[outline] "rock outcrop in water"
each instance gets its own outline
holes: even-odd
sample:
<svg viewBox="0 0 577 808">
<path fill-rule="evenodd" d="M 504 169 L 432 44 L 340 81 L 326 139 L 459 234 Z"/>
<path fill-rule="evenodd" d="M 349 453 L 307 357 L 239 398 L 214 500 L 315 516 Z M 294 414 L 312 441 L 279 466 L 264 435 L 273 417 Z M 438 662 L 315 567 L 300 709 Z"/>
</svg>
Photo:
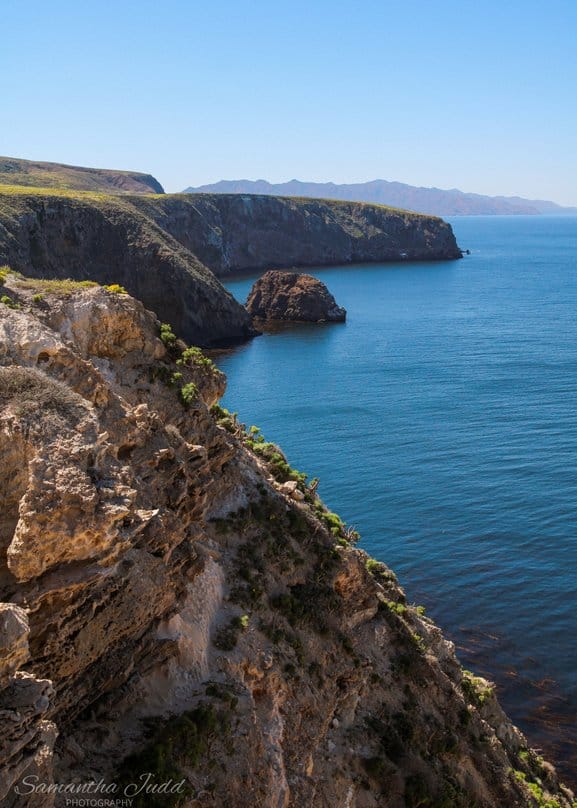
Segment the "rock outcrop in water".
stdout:
<svg viewBox="0 0 577 808">
<path fill-rule="evenodd" d="M 277 270 L 267 272 L 255 282 L 247 299 L 246 308 L 255 320 L 306 322 L 344 322 L 346 318 L 346 310 L 338 305 L 324 283 L 309 275 L 296 272 L 285 272 Z"/>
<path fill-rule="evenodd" d="M 373 261 L 453 259 L 461 256 L 450 226 L 439 219 L 371 205 L 325 201 L 213 195 L 123 195 L 0 185 L 0 262 L 30 277 L 89 279 L 104 284 L 119 283 L 163 319 L 171 323 L 181 337 L 204 346 L 247 339 L 252 333 L 248 313 L 221 285 L 213 273 L 222 276 L 243 270 Z"/>
<path fill-rule="evenodd" d="M 147 771 L 156 783 L 184 781 L 165 804 L 201 807 L 367 808 L 433 806 L 497 808 L 540 804 L 570 808 L 572 796 L 501 711 L 491 684 L 460 669 L 452 645 L 422 611 L 409 603 L 391 571 L 353 546 L 356 536 L 328 511 L 302 475 L 290 468 L 281 450 L 214 404 L 224 389 L 224 378 L 198 350 L 187 349 L 135 299 L 98 288 L 27 284 L 8 279 L 0 306 L 0 602 L 0 802 L 7 808 L 51 808 L 71 795 L 30 791 L 33 785 L 115 783 L 114 799 L 125 799 L 125 788 Z"/>
</svg>

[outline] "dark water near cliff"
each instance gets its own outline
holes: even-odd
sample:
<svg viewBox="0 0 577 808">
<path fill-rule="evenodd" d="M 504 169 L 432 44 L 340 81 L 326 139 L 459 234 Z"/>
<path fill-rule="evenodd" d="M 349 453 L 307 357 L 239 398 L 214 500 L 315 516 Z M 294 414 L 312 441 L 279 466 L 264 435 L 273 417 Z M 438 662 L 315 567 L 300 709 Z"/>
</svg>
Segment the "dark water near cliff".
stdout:
<svg viewBox="0 0 577 808">
<path fill-rule="evenodd" d="M 230 380 L 224 404 L 237 411 L 242 421 L 259 425 L 268 439 L 280 442 L 293 466 L 321 479 L 320 493 L 330 506 L 362 533 L 362 547 L 394 568 L 412 601 L 421 603 L 457 644 L 462 662 L 498 682 L 501 701 L 530 739 L 560 763 L 566 781 L 577 778 L 577 218 L 473 217 L 452 219 L 458 243 L 473 253 L 458 262 L 329 268 L 311 272 L 323 280 L 348 312 L 347 325 L 297 326 L 261 337 L 216 359 Z M 228 282 L 229 289 L 243 302 L 253 277 Z"/>
</svg>

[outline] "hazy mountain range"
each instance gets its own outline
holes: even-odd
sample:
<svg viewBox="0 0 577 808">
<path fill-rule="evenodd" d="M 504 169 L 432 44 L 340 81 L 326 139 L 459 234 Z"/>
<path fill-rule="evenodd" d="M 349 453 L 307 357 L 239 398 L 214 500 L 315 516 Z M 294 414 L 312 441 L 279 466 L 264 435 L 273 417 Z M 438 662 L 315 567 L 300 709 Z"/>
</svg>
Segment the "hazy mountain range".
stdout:
<svg viewBox="0 0 577 808">
<path fill-rule="evenodd" d="M 545 200 L 530 200 L 519 197 L 489 196 L 463 192 L 457 189 L 447 190 L 412 186 L 404 183 L 375 180 L 364 183 L 343 184 L 304 182 L 293 180 L 284 183 L 272 184 L 265 180 L 222 180 L 214 184 L 185 188 L 185 193 L 209 192 L 215 193 L 252 194 L 321 198 L 378 203 L 413 211 L 441 216 L 488 214 L 577 215 L 577 207 L 567 208 Z"/>
</svg>

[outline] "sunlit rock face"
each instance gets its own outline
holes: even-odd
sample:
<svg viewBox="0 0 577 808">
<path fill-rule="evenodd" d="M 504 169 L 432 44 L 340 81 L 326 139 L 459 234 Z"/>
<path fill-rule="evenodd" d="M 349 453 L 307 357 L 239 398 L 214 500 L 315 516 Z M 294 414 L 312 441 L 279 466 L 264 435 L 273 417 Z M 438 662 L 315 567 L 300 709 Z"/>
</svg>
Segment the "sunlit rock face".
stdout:
<svg viewBox="0 0 577 808">
<path fill-rule="evenodd" d="M 530 783 L 563 808 L 571 805 L 571 795 L 500 710 L 490 683 L 462 672 L 452 646 L 422 610 L 410 605 L 391 571 L 353 546 L 357 536 L 323 505 L 314 487 L 288 466 L 282 451 L 215 404 L 224 391 L 224 377 L 205 357 L 166 335 L 156 317 L 131 297 L 97 288 L 41 293 L 9 280 L 5 289 L 18 309 L 0 304 L 0 799 L 8 808 L 44 808 L 65 803 L 51 793 L 21 795 L 25 776 L 42 783 L 135 782 L 145 770 L 162 783 L 170 775 L 185 782 L 181 805 L 190 807 L 319 806 L 402 807 L 429 804 L 489 808 L 531 805 Z"/>
</svg>

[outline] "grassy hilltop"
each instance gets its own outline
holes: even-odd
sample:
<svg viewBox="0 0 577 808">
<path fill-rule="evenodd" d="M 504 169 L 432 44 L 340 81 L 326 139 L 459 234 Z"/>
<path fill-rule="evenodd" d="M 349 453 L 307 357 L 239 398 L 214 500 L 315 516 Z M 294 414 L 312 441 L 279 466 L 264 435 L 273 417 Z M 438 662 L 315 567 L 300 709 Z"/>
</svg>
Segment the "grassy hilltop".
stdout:
<svg viewBox="0 0 577 808">
<path fill-rule="evenodd" d="M 163 193 L 163 188 L 152 175 L 136 172 L 80 167 L 48 162 L 39 162 L 0 156 L 0 184 L 5 185 L 93 191 L 101 191 L 112 194 L 135 193 Z"/>
</svg>

